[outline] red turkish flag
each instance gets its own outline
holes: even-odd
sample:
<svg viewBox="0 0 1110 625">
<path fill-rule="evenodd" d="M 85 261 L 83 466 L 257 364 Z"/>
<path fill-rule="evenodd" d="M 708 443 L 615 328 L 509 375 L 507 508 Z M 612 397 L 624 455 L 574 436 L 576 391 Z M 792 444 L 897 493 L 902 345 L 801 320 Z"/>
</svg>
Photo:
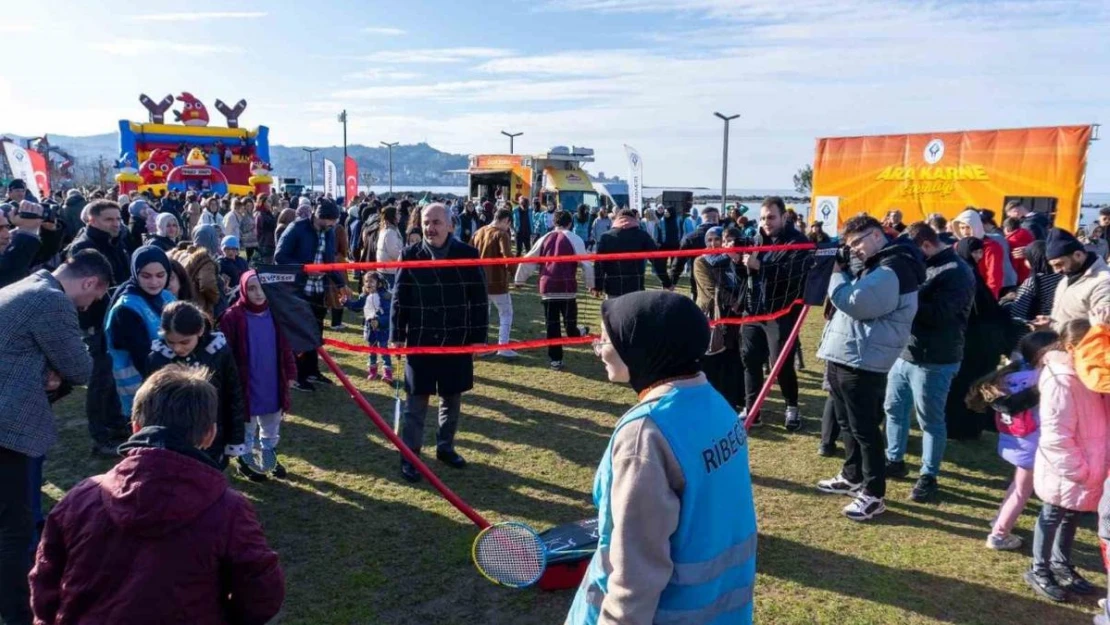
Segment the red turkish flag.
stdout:
<svg viewBox="0 0 1110 625">
<path fill-rule="evenodd" d="M 347 207 L 353 204 L 358 193 L 358 168 L 357 163 L 353 157 L 347 156 L 345 160 L 344 173 L 345 171 L 345 196 Z"/>
<path fill-rule="evenodd" d="M 32 149 L 28 149 L 27 153 L 31 162 L 35 177 L 35 181 L 40 190 L 38 197 L 41 201 L 50 196 L 50 188 L 49 179 L 46 161 L 43 155 Z"/>
</svg>

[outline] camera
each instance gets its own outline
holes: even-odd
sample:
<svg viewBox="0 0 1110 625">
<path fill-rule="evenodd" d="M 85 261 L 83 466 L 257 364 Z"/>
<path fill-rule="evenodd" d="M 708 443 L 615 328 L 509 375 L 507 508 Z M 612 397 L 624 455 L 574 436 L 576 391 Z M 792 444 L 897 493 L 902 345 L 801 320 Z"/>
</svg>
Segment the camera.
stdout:
<svg viewBox="0 0 1110 625">
<path fill-rule="evenodd" d="M 850 249 L 847 245 L 843 245 L 838 247 L 835 255 L 836 263 L 840 264 L 841 266 L 846 267 L 850 265 L 852 259 L 852 255 Z"/>
</svg>

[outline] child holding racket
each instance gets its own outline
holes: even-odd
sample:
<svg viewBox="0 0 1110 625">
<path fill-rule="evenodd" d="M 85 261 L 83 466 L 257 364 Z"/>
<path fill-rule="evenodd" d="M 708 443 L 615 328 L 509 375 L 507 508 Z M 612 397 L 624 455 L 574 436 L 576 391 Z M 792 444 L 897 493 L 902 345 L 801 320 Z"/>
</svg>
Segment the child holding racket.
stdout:
<svg viewBox="0 0 1110 625">
<path fill-rule="evenodd" d="M 296 360 L 276 323 L 256 272 L 250 269 L 242 275 L 239 282 L 239 298 L 221 318 L 220 327 L 226 337 L 237 365 L 239 382 L 243 398 L 242 416 L 246 421 L 245 441 L 247 454 L 253 454 L 257 445 L 263 453 L 273 453 L 279 442 L 280 425 L 284 412 L 290 409 L 290 387 L 296 379 Z M 241 456 L 238 461 L 238 472 L 252 481 L 265 481 L 268 476 L 252 469 Z M 285 478 L 287 471 L 275 454 L 276 462 L 271 470 L 274 477 Z"/>
</svg>

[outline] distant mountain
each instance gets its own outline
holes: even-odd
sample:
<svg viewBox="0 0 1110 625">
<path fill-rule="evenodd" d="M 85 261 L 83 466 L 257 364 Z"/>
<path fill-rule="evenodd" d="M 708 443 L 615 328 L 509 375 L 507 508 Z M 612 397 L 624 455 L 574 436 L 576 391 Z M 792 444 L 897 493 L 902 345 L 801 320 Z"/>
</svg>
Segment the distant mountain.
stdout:
<svg viewBox="0 0 1110 625">
<path fill-rule="evenodd" d="M 399 186 L 458 186 L 466 184 L 466 173 L 447 173 L 451 170 L 466 170 L 469 156 L 438 151 L 425 142 L 413 145 L 401 145 L 393 147 L 393 183 Z M 50 134 L 48 138 L 51 144 L 71 154 L 74 158 L 78 175 L 95 170 L 95 164 L 102 158 L 110 164 L 118 157 L 118 135 L 114 133 L 79 137 Z M 371 174 L 375 184 L 385 184 L 389 178 L 389 156 L 387 148 L 357 144 L 348 146 L 348 153 L 358 164 L 361 178 L 358 184 L 366 184 L 365 173 Z M 284 146 L 270 145 L 271 163 L 276 176 L 300 178 L 303 182 L 308 182 L 310 170 L 308 156 L 300 146 Z M 322 159 L 327 158 L 342 169 L 343 147 L 324 147 L 313 154 L 314 183 L 323 184 Z M 7 133 L 5 136 L 23 143 L 24 137 Z"/>
</svg>

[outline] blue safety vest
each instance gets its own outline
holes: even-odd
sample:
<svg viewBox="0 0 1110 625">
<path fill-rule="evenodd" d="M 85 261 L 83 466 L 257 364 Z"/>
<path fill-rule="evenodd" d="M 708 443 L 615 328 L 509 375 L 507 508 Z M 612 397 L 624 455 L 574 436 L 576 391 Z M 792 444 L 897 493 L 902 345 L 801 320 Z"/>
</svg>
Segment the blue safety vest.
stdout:
<svg viewBox="0 0 1110 625">
<path fill-rule="evenodd" d="M 112 334 L 110 328 L 117 311 L 122 307 L 129 308 L 140 316 L 152 341 L 158 337 L 161 318 L 141 297 L 130 294 L 124 294 L 109 312 L 105 321 L 105 337 L 112 362 L 113 375 L 122 410 L 124 416 L 130 419 L 134 397 L 144 380 L 132 362 L 128 351 L 114 348 Z M 174 296 L 167 290 L 163 290 L 160 295 L 163 306 L 175 300 Z"/>
<path fill-rule="evenodd" d="M 752 624 L 757 532 L 745 428 L 733 409 L 709 383 L 676 389 L 654 400 L 638 404 L 619 421 L 613 436 L 631 422 L 650 417 L 664 435 L 683 471 L 685 480 L 678 527 L 669 540 L 674 568 L 670 580 L 660 595 L 654 625 L 748 625 Z M 594 499 L 599 511 L 599 544 L 566 620 L 566 625 L 592 625 L 597 622 L 612 570 L 608 552 L 614 530 L 610 497 L 612 481 L 612 439 L 595 478 Z"/>
</svg>

